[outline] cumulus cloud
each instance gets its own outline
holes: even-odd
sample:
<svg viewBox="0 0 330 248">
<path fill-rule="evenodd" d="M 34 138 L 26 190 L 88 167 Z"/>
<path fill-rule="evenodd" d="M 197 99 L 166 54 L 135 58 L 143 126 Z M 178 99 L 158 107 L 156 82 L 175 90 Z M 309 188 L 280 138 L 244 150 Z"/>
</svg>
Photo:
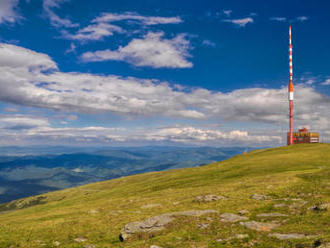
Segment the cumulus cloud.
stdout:
<svg viewBox="0 0 330 248">
<path fill-rule="evenodd" d="M 181 17 L 169 17 L 147 16 L 143 16 L 136 13 L 126 12 L 122 14 L 110 13 L 104 13 L 98 17 L 92 20 L 90 25 L 80 29 L 75 33 L 71 34 L 67 31 L 62 31 L 63 37 L 67 39 L 84 41 L 97 40 L 101 40 L 116 33 L 124 33 L 128 32 L 117 24 L 112 24 L 115 22 L 119 22 L 132 23 L 147 26 L 163 24 L 177 24 L 182 22 Z"/>
<path fill-rule="evenodd" d="M 298 21 L 303 22 L 308 20 L 308 17 L 304 16 L 300 16 L 295 19 Z"/>
<path fill-rule="evenodd" d="M 22 115 L 17 114 L 13 115 L 0 115 L 0 128 L 5 129 L 19 130 L 32 129 L 38 127 L 50 126 L 49 125 L 49 123 L 47 119 L 42 118 L 34 116 Z"/>
<path fill-rule="evenodd" d="M 275 21 L 282 22 L 286 22 L 287 20 L 287 18 L 285 17 L 271 17 L 270 20 Z"/>
<path fill-rule="evenodd" d="M 58 70 L 55 62 L 45 54 L 35 52 L 15 45 L 1 44 L 0 49 L 0 101 L 22 105 L 58 110 L 64 112 L 95 113 L 104 112 L 122 114 L 132 116 L 162 116 L 175 118 L 198 119 L 214 118 L 218 121 L 232 122 L 269 123 L 275 125 L 285 124 L 287 120 L 288 105 L 287 98 L 287 86 L 279 89 L 255 88 L 241 89 L 228 92 L 211 91 L 201 88 L 195 88 L 181 87 L 156 80 L 141 79 L 129 77 L 125 78 L 112 75 L 107 76 L 70 72 L 62 72 Z M 295 124 L 300 125 L 308 125 L 321 130 L 327 130 L 330 125 L 330 101 L 329 97 L 318 92 L 308 84 L 296 85 L 295 106 Z"/>
<path fill-rule="evenodd" d="M 57 15 L 54 11 L 54 9 L 58 9 L 62 3 L 69 1 L 70 0 L 43 0 L 43 8 L 50 21 L 52 26 L 57 27 L 61 27 L 70 28 L 77 27 L 80 25 L 76 23 L 72 23 L 69 19 L 62 18 Z"/>
<path fill-rule="evenodd" d="M 240 27 L 244 27 L 249 23 L 253 23 L 254 21 L 252 17 L 246 17 L 248 18 L 234 19 L 227 19 L 222 21 L 232 23 Z"/>
<path fill-rule="evenodd" d="M 271 17 L 270 19 L 271 21 L 282 22 L 291 22 L 289 23 L 298 22 L 303 22 L 308 20 L 309 18 L 305 16 L 299 16 L 292 19 L 288 19 L 287 17 L 276 16 L 278 17 Z"/>
<path fill-rule="evenodd" d="M 209 40 L 203 40 L 202 45 L 205 46 L 211 47 L 215 47 L 217 45 L 215 43 Z"/>
<path fill-rule="evenodd" d="M 74 34 L 71 34 L 66 31 L 62 31 L 63 36 L 68 39 L 75 40 L 87 41 L 88 40 L 100 40 L 104 38 L 104 37 L 111 36 L 115 33 L 123 33 L 125 32 L 121 27 L 107 23 L 98 23 L 90 25 L 86 27 L 79 30 Z"/>
<path fill-rule="evenodd" d="M 122 14 L 110 13 L 104 13 L 100 16 L 94 19 L 92 22 L 98 23 L 111 22 L 116 22 L 126 20 L 134 20 L 140 22 L 144 25 L 148 25 L 169 24 L 177 24 L 182 22 L 182 19 L 179 17 L 168 17 L 148 16 L 143 16 L 133 12 L 127 12 Z"/>
<path fill-rule="evenodd" d="M 223 13 L 228 17 L 231 15 L 232 11 L 233 10 L 223 10 Z"/>
<path fill-rule="evenodd" d="M 330 85 L 330 78 L 326 79 L 323 83 L 322 81 L 321 85 Z"/>
<path fill-rule="evenodd" d="M 16 11 L 17 6 L 19 2 L 19 0 L 1 0 L 0 3 L 0 24 L 3 23 L 7 22 L 8 23 L 14 23 L 19 19 L 21 18 L 19 14 Z"/>
<path fill-rule="evenodd" d="M 13 69 L 28 69 L 40 71 L 52 69 L 57 69 L 56 63 L 52 61 L 48 55 L 42 53 L 38 53 L 28 49 L 18 46 L 4 43 L 0 43 L 0 68 L 5 69 L 7 68 L 8 70 Z M 4 73 L 5 76 L 8 73 Z"/>
<path fill-rule="evenodd" d="M 94 62 L 112 60 L 124 61 L 139 67 L 143 66 L 147 66 L 155 68 L 159 68 L 163 67 L 168 68 L 189 68 L 193 66 L 191 62 L 187 61 L 187 57 L 191 57 L 188 51 L 190 48 L 190 43 L 186 38 L 184 34 L 180 34 L 172 39 L 167 39 L 163 38 L 164 34 L 163 32 L 154 33 L 150 32 L 142 38 L 144 39 L 134 39 L 127 45 L 123 47 L 119 47 L 118 49 L 113 51 L 108 49 L 99 51 L 84 53 L 81 57 L 84 62 Z"/>
<path fill-rule="evenodd" d="M 16 116 L 12 116 L 0 117 L 2 123 L 0 126 L 0 135 L 6 140 L 11 140 L 11 145 L 19 143 L 41 144 L 47 140 L 47 144 L 81 144 L 82 142 L 86 145 L 95 144 L 111 145 L 130 144 L 135 144 L 141 142 L 145 144 L 170 144 L 203 145 L 243 145 L 253 145 L 278 144 L 283 141 L 279 135 L 266 135 L 250 134 L 249 132 L 240 130 L 231 130 L 227 131 L 194 127 L 195 126 L 179 126 L 179 125 L 164 127 L 155 127 L 143 128 L 139 127 L 131 128 L 116 128 L 95 126 L 79 127 L 74 128 L 72 127 L 61 128 L 57 127 L 52 127 L 48 121 L 39 117 L 14 115 Z M 4 142 L 1 139 L 0 145 Z"/>
</svg>

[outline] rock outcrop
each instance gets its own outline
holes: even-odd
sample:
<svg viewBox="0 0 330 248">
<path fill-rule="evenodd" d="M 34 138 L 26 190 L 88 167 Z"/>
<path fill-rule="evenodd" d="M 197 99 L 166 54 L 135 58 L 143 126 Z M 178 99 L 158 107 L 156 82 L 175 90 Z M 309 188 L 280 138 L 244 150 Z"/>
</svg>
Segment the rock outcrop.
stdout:
<svg viewBox="0 0 330 248">
<path fill-rule="evenodd" d="M 248 218 L 243 216 L 238 215 L 231 213 L 225 213 L 220 215 L 220 220 L 223 222 L 228 222 L 232 223 L 241 221 L 248 220 Z"/>
<path fill-rule="evenodd" d="M 260 231 L 268 232 L 275 228 L 279 226 L 279 224 L 275 223 L 269 223 L 253 221 L 249 221 L 251 222 L 240 222 L 241 225 L 244 226 L 249 229 L 254 230 L 259 232 Z"/>
<path fill-rule="evenodd" d="M 203 195 L 199 196 L 196 196 L 195 199 L 197 202 L 209 202 L 221 200 L 226 200 L 227 198 L 227 197 L 215 195 Z"/>
<path fill-rule="evenodd" d="M 274 237 L 281 240 L 296 239 L 308 239 L 316 237 L 315 235 L 309 235 L 293 233 L 288 234 L 272 233 L 267 236 L 272 237 Z"/>
<path fill-rule="evenodd" d="M 175 216 L 191 216 L 198 217 L 207 214 L 217 213 L 217 211 L 215 210 L 187 210 L 189 211 L 173 212 L 151 217 L 145 220 L 136 222 L 131 222 L 125 225 L 122 229 L 120 233 L 119 238 L 121 241 L 125 241 L 127 239 L 132 235 L 136 233 L 145 232 L 149 233 L 164 230 L 167 224 L 168 224 L 174 220 Z"/>
</svg>

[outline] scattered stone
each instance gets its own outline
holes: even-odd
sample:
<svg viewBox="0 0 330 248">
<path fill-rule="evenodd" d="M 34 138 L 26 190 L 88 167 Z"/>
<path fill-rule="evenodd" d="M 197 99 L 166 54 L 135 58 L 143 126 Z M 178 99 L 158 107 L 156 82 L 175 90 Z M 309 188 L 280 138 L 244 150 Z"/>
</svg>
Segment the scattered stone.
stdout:
<svg viewBox="0 0 330 248">
<path fill-rule="evenodd" d="M 319 240 L 318 240 L 314 242 L 314 246 L 312 247 L 323 248 L 330 248 L 330 243 L 323 243 Z"/>
<path fill-rule="evenodd" d="M 272 233 L 267 236 L 272 237 L 274 237 L 281 240 L 296 239 L 308 239 L 316 237 L 315 235 L 309 235 L 293 233 L 289 234 Z"/>
<path fill-rule="evenodd" d="M 178 202 L 173 202 L 173 205 L 178 205 L 180 203 Z"/>
<path fill-rule="evenodd" d="M 288 215 L 280 213 L 276 213 L 277 212 L 273 213 L 262 213 L 257 215 L 257 217 L 287 217 Z"/>
<path fill-rule="evenodd" d="M 234 239 L 242 239 L 249 238 L 249 235 L 247 234 L 237 234 L 233 237 L 231 238 Z"/>
<path fill-rule="evenodd" d="M 219 242 L 224 242 L 224 240 L 220 238 L 215 241 Z"/>
<path fill-rule="evenodd" d="M 225 213 L 220 215 L 220 220 L 223 222 L 230 222 L 232 223 L 240 221 L 248 220 L 248 218 L 243 216 L 241 216 L 231 213 Z"/>
<path fill-rule="evenodd" d="M 59 241 L 55 241 L 54 243 L 54 247 L 55 245 L 56 247 L 60 245 L 61 243 Z"/>
<path fill-rule="evenodd" d="M 240 215 L 244 215 L 249 214 L 249 211 L 247 210 L 242 210 L 238 211 L 239 216 Z"/>
<path fill-rule="evenodd" d="M 198 217 L 206 214 L 215 213 L 219 213 L 217 212 L 219 211 L 215 210 L 209 209 L 211 210 L 192 210 L 177 212 L 171 213 L 173 217 L 174 216 L 193 216 Z"/>
<path fill-rule="evenodd" d="M 241 225 L 247 227 L 245 228 L 251 229 L 257 231 L 264 231 L 266 232 L 270 231 L 275 228 L 279 226 L 279 224 L 275 223 L 269 223 L 261 222 L 252 221 L 248 222 L 240 222 Z"/>
<path fill-rule="evenodd" d="M 287 205 L 283 203 L 279 203 L 281 204 L 276 204 L 275 203 L 274 208 L 280 208 L 288 206 Z"/>
<path fill-rule="evenodd" d="M 130 237 L 132 235 L 136 233 L 143 232 L 149 232 L 147 233 L 154 232 L 164 230 L 166 225 L 173 221 L 175 216 L 191 216 L 198 217 L 207 214 L 213 213 L 217 213 L 217 211 L 215 210 L 188 210 L 190 211 L 185 211 L 169 213 L 151 217 L 143 221 L 137 222 L 131 222 L 125 225 L 122 229 L 119 236 L 120 241 L 124 241 Z"/>
<path fill-rule="evenodd" d="M 88 241 L 87 240 L 87 238 L 83 237 L 77 237 L 79 238 L 75 238 L 74 241 L 80 243 Z"/>
<path fill-rule="evenodd" d="M 148 204 L 140 207 L 143 209 L 146 209 L 158 207 L 161 207 L 161 204 Z"/>
<path fill-rule="evenodd" d="M 199 225 L 198 223 L 198 228 L 201 229 L 205 229 L 210 225 L 207 223 L 200 223 Z"/>
<path fill-rule="evenodd" d="M 85 245 L 84 248 L 96 248 L 96 246 L 92 244 L 88 244 L 90 245 Z"/>
<path fill-rule="evenodd" d="M 317 211 L 325 211 L 329 209 L 330 209 L 330 203 L 326 203 L 319 205 L 315 205 L 309 208 L 310 210 Z"/>
<path fill-rule="evenodd" d="M 150 248 L 162 248 L 162 247 L 155 245 L 151 245 Z"/>
<path fill-rule="evenodd" d="M 199 202 L 210 202 L 220 200 L 226 200 L 227 198 L 228 197 L 213 195 L 202 195 L 204 196 L 199 196 L 195 197 L 195 200 Z"/>
<path fill-rule="evenodd" d="M 323 210 L 329 210 L 330 208 L 330 201 L 329 203 L 325 203 L 320 205 L 320 209 Z"/>
<path fill-rule="evenodd" d="M 206 219 L 211 222 L 213 221 L 213 218 L 209 217 L 206 218 Z"/>
<path fill-rule="evenodd" d="M 270 197 L 260 194 L 252 194 L 250 198 L 256 200 L 266 200 Z"/>
<path fill-rule="evenodd" d="M 99 211 L 95 209 L 92 209 L 88 211 L 88 213 L 93 215 L 94 214 L 100 213 L 99 212 Z"/>
</svg>

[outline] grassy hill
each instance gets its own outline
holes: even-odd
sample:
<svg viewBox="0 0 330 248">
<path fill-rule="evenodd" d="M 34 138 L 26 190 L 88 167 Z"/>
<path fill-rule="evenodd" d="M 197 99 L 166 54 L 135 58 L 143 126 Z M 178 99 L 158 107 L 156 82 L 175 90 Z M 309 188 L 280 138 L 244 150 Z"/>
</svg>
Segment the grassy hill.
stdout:
<svg viewBox="0 0 330 248">
<path fill-rule="evenodd" d="M 320 247 L 330 240 L 330 205 L 326 209 L 326 203 L 330 203 L 330 144 L 312 144 L 253 151 L 246 155 L 238 155 L 228 160 L 196 168 L 180 169 L 136 175 L 59 191 L 15 201 L 0 206 L 0 247 L 149 247 L 153 245 L 172 248 L 187 247 Z M 167 224 L 165 229 L 151 233 L 138 233 L 131 235 L 129 239 L 121 242 L 118 237 L 125 224 L 136 221 L 140 221 L 163 214 L 191 210 L 206 210 L 206 209 L 219 211 L 197 217 L 182 215 L 175 216 L 173 221 Z M 274 225 L 274 229 L 253 230 L 243 223 L 252 221 Z M 222 213 L 238 214 L 246 220 L 234 222 L 223 221 Z M 215 195 L 223 197 L 219 200 L 206 202 L 196 200 L 196 196 Z M 261 194 L 260 200 L 250 198 L 254 194 Z M 290 239 L 283 239 L 286 234 Z M 295 240 L 291 234 L 298 236 Z M 274 216 L 268 216 L 270 212 Z"/>
</svg>

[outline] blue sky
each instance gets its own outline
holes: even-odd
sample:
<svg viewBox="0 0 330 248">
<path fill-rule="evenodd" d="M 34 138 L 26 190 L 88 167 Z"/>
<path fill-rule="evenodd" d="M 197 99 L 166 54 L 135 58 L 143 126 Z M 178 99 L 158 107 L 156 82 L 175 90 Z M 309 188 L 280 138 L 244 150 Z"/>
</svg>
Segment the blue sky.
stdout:
<svg viewBox="0 0 330 248">
<path fill-rule="evenodd" d="M 59 145 L 201 145 L 222 146 L 241 145 L 252 146 L 281 145 L 285 143 L 285 134 L 288 124 L 287 116 L 288 48 L 288 25 L 293 24 L 294 82 L 296 87 L 295 116 L 295 128 L 306 126 L 321 132 L 324 142 L 330 133 L 329 74 L 330 40 L 328 15 L 330 4 L 326 1 L 236 1 L 158 1 L 18 0 L 0 0 L 0 7 L 0 123 L 1 145 L 32 145 L 36 144 Z"/>
</svg>

